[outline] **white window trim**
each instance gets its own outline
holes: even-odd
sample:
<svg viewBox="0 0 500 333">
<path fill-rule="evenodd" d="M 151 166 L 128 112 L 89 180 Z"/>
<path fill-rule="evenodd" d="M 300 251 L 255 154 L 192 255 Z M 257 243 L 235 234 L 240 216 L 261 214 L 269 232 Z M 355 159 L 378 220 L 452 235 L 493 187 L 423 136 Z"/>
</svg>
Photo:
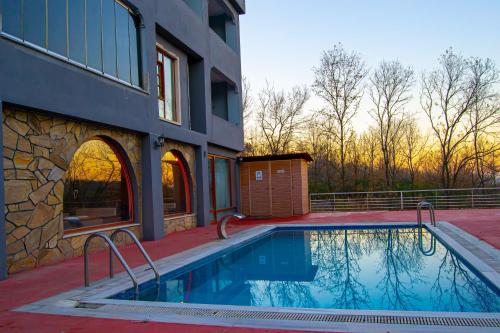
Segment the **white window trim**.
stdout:
<svg viewBox="0 0 500 333">
<path fill-rule="evenodd" d="M 181 101 L 180 70 L 180 58 L 174 53 L 168 50 L 160 44 L 156 42 L 156 47 L 163 51 L 165 55 L 171 58 L 174 62 L 174 69 L 175 73 L 174 74 L 175 80 L 174 85 L 175 103 L 174 108 L 175 106 L 175 112 L 177 117 L 177 121 L 170 120 L 165 118 L 159 117 L 160 120 L 180 126 L 182 123 Z M 162 64 L 165 66 L 165 63 Z"/>
</svg>

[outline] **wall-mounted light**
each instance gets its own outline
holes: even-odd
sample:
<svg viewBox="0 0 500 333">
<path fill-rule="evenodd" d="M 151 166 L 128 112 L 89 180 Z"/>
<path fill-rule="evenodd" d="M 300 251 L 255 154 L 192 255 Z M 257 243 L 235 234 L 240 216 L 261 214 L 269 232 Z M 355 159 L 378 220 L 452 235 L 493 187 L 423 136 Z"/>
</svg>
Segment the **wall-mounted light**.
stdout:
<svg viewBox="0 0 500 333">
<path fill-rule="evenodd" d="M 164 146 L 165 145 L 166 137 L 165 137 L 161 135 L 156 139 L 155 143 L 155 147 L 157 148 L 160 148 Z"/>
</svg>

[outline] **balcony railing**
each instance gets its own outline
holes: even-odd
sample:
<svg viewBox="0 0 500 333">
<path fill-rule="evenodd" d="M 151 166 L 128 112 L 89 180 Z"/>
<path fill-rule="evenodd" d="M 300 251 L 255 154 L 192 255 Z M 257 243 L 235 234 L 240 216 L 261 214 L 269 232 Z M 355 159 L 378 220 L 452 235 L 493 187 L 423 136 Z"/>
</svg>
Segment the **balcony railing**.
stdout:
<svg viewBox="0 0 500 333">
<path fill-rule="evenodd" d="M 389 191 L 361 192 L 310 193 L 310 202 L 311 212 L 359 211 L 378 210 L 411 210 L 416 209 L 417 204 L 422 201 L 431 202 L 435 209 L 453 209 L 476 208 L 500 208 L 500 187 L 493 188 L 440 189 L 424 190 Z"/>
</svg>

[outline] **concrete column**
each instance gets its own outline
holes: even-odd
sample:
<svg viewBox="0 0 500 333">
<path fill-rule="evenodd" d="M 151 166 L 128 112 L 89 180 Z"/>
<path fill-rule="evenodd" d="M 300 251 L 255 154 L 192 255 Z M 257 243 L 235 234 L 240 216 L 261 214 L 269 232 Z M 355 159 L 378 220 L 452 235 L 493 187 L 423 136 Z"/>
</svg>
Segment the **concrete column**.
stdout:
<svg viewBox="0 0 500 333">
<path fill-rule="evenodd" d="M 208 166 L 207 146 L 204 143 L 202 146 L 198 146 L 195 151 L 196 167 L 197 206 L 197 226 L 205 226 L 209 225 L 210 221 L 209 208 L 210 210 L 210 196 Z"/>
<path fill-rule="evenodd" d="M 154 135 L 146 135 L 142 140 L 142 218 L 143 240 L 157 240 L 164 237 L 163 220 L 163 198 L 161 172 L 161 148 L 156 146 L 158 136 Z"/>
<path fill-rule="evenodd" d="M 6 251 L 6 245 L 5 222 L 5 218 L 4 191 L 4 178 L 3 163 L 0 163 L 0 220 L 0 280 L 7 279 L 7 264 L 6 260 L 7 256 Z M 2 148 L 0 151 L 0 161 L 3 161 L 3 104 L 0 99 L 0 123 L 2 124 L 0 127 L 0 140 Z"/>
</svg>

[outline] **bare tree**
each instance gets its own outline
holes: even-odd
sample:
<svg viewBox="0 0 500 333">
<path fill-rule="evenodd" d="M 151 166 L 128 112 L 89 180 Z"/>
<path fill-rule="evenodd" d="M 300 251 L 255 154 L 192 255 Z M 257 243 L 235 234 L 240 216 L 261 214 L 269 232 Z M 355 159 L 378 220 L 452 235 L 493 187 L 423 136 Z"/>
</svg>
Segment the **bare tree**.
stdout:
<svg viewBox="0 0 500 333">
<path fill-rule="evenodd" d="M 414 71 L 409 67 L 404 67 L 399 61 L 383 61 L 373 73 L 370 78 L 371 87 L 370 92 L 370 98 L 374 106 L 370 113 L 376 123 L 378 131 L 378 138 L 382 154 L 386 188 L 391 188 L 395 177 L 396 167 L 396 146 L 400 138 L 400 132 L 402 128 L 405 117 L 404 108 L 411 98 L 410 91 L 414 83 Z"/>
<path fill-rule="evenodd" d="M 414 118 L 407 118 L 403 127 L 402 140 L 403 148 L 401 151 L 402 156 L 404 159 L 409 178 L 410 183 L 413 189 L 416 183 L 415 181 L 423 160 L 427 146 L 427 138 L 422 134 L 418 125 Z"/>
<path fill-rule="evenodd" d="M 327 119 L 329 124 L 333 124 L 333 127 L 326 129 L 337 142 L 339 147 L 339 153 L 341 180 L 341 186 L 344 191 L 346 187 L 346 141 L 349 135 L 352 130 L 351 123 L 359 108 L 359 104 L 362 97 L 364 88 L 363 81 L 367 74 L 367 69 L 359 54 L 355 52 L 348 53 L 341 44 L 337 44 L 330 50 L 324 52 L 319 66 L 314 68 L 315 79 L 313 85 L 313 90 L 326 104 L 323 114 Z"/>
<path fill-rule="evenodd" d="M 309 97 L 309 90 L 305 87 L 294 87 L 288 92 L 282 91 L 278 91 L 273 87 L 268 84 L 259 94 L 257 116 L 257 122 L 260 130 L 267 144 L 270 154 L 281 154 L 290 150 L 293 139 L 302 123 L 302 114 L 304 106 Z"/>
<path fill-rule="evenodd" d="M 251 96 L 251 87 L 249 82 L 247 78 L 243 76 L 242 81 L 242 111 L 244 123 L 251 120 L 252 110 L 252 106 L 253 100 Z"/>
<path fill-rule="evenodd" d="M 470 152 L 467 146 L 473 133 L 482 131 L 488 128 L 498 120 L 498 105 L 491 108 L 489 112 L 476 112 L 477 108 L 487 101 L 491 100 L 492 96 L 490 92 L 498 77 L 498 72 L 490 59 L 466 59 L 449 48 L 439 59 L 440 67 L 428 74 L 424 74 L 422 80 L 422 92 L 421 101 L 422 107 L 429 120 L 433 132 L 438 142 L 440 150 L 440 170 L 441 186 L 446 189 L 455 185 L 459 175 L 466 165 L 475 158 L 475 154 Z M 474 122 L 467 121 L 475 113 L 475 118 Z"/>
</svg>

